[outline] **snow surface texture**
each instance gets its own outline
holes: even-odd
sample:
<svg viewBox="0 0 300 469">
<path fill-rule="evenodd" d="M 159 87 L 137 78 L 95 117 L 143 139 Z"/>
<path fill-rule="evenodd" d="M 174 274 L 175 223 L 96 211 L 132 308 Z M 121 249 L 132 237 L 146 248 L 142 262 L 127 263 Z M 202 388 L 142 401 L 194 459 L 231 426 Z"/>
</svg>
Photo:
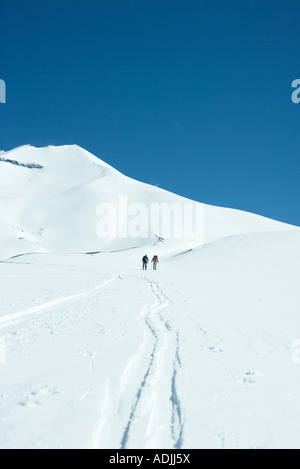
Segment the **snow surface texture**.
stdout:
<svg viewBox="0 0 300 469">
<path fill-rule="evenodd" d="M 154 200 L 169 202 L 186 200 L 177 196 L 129 179 L 77 146 L 39 149 L 28 146 L 0 154 L 0 243 L 1 247 L 0 362 L 0 448 L 300 448 L 300 368 L 294 346 L 300 338 L 299 315 L 300 229 L 236 210 L 205 206 L 205 245 L 188 250 L 184 242 L 173 243 L 140 240 L 135 247 L 132 240 L 101 241 L 95 234 L 95 206 L 100 200 L 112 202 L 117 195 L 126 193 L 130 199 L 150 204 Z M 141 271 L 141 259 L 146 251 L 149 257 L 158 254 L 161 260 L 159 271 Z"/>
</svg>

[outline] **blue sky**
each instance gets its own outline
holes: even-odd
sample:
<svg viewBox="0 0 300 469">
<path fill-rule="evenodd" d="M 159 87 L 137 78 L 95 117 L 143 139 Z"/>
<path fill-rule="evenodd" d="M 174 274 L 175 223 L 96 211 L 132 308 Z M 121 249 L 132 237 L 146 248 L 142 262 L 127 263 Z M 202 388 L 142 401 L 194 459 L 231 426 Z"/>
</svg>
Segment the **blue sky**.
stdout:
<svg viewBox="0 0 300 469">
<path fill-rule="evenodd" d="M 77 143 L 129 176 L 205 203 L 242 209 L 300 226 L 299 180 L 300 176 L 300 106 L 292 103 L 292 81 L 300 77 L 300 0 L 25 0 L 1 0 L 0 78 L 7 82 L 7 104 L 0 104 L 0 149 L 8 150 L 27 143 L 40 146 Z"/>
</svg>

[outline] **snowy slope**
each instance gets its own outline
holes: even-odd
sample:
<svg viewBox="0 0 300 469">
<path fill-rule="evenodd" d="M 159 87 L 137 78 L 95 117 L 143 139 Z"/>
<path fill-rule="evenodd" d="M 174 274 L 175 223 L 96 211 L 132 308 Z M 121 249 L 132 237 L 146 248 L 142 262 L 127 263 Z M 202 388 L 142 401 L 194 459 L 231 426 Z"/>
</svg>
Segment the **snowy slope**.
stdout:
<svg viewBox="0 0 300 469">
<path fill-rule="evenodd" d="M 69 253 L 106 252 L 153 244 L 156 240 L 149 237 L 144 239 L 100 239 L 97 234 L 97 225 L 99 218 L 97 211 L 98 204 L 109 203 L 117 206 L 120 195 L 128 198 L 128 204 L 142 203 L 148 208 L 152 203 L 183 204 L 189 202 L 195 206 L 199 204 L 175 195 L 161 189 L 138 182 L 124 176 L 107 164 L 76 145 L 58 147 L 36 148 L 28 145 L 8 152 L 0 153 L 0 260 L 24 253 L 37 252 L 56 252 Z M 204 243 L 244 232 L 295 229 L 290 226 L 248 213 L 204 205 Z M 177 250 L 193 247 L 183 239 L 181 243 L 176 242 Z M 159 237 L 163 233 L 154 233 Z"/>
<path fill-rule="evenodd" d="M 0 255 L 0 401 L 0 448 L 300 448 L 300 317 L 300 230 L 253 214 L 204 205 L 205 245 L 190 250 L 185 239 L 154 243 L 153 239 L 115 239 L 105 242 L 96 236 L 98 201 L 116 203 L 120 194 L 126 194 L 130 201 L 144 203 L 147 207 L 154 201 L 183 204 L 187 199 L 127 178 L 78 146 L 35 148 L 27 146 L 0 154 Z M 160 257 L 160 270 L 143 272 L 140 263 L 145 251 L 151 259 L 155 253 Z"/>
<path fill-rule="evenodd" d="M 300 369 L 293 357 L 293 344 L 299 340 L 300 321 L 299 312 L 300 232 L 267 232 L 240 235 L 214 242 L 192 252 L 163 259 L 159 271 L 142 273 L 139 265 L 143 250 L 89 256 L 41 254 L 22 256 L 7 263 L 0 263 L 1 288 L 0 335 L 7 354 L 0 364 L 0 448 L 300 448 Z M 154 247 L 147 254 L 155 254 Z"/>
</svg>

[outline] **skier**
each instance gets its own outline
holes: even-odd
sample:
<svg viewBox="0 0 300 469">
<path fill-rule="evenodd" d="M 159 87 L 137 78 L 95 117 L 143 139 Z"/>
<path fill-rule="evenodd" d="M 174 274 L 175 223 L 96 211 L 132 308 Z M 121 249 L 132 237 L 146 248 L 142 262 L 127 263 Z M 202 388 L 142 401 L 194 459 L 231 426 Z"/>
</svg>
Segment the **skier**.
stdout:
<svg viewBox="0 0 300 469">
<path fill-rule="evenodd" d="M 155 254 L 152 260 L 153 266 L 153 270 L 157 270 L 157 266 L 159 262 L 158 256 L 156 255 Z"/>
<path fill-rule="evenodd" d="M 143 270 L 147 270 L 147 266 L 149 262 L 149 259 L 147 255 L 146 255 L 142 258 L 143 266 Z"/>
</svg>

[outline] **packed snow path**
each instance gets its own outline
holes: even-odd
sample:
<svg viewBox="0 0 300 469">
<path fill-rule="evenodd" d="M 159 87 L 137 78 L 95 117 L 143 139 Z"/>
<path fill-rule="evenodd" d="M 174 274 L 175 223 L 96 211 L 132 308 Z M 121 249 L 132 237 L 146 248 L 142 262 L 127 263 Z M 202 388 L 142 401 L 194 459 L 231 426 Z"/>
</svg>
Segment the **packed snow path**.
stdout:
<svg viewBox="0 0 300 469">
<path fill-rule="evenodd" d="M 27 318 L 27 316 L 41 314 L 52 310 L 67 303 L 79 301 L 100 292 L 105 288 L 115 283 L 119 275 L 117 274 L 110 279 L 104 282 L 98 286 L 80 294 L 76 294 L 48 302 L 35 307 L 29 308 L 23 311 L 17 313 L 4 316 L 0 318 L 0 328 L 3 327 L 14 324 L 14 323 Z"/>
<path fill-rule="evenodd" d="M 130 360 L 121 376 L 119 392 L 116 401 L 109 402 L 109 384 L 107 383 L 104 401 L 101 407 L 99 427 L 92 444 L 92 448 L 105 448 L 115 438 L 115 446 L 122 449 L 135 448 L 138 439 L 140 448 L 181 447 L 183 426 L 180 403 L 176 386 L 176 376 L 180 365 L 178 335 L 163 317 L 163 311 L 172 304 L 171 300 L 161 291 L 157 282 L 147 279 L 144 274 L 141 279 L 146 281 L 155 300 L 153 304 L 144 306 L 137 320 L 144 334 L 142 343 L 136 353 Z M 128 417 L 124 426 L 115 410 L 123 406 L 127 408 Z M 120 426 L 120 434 L 116 436 L 116 429 Z"/>
</svg>

